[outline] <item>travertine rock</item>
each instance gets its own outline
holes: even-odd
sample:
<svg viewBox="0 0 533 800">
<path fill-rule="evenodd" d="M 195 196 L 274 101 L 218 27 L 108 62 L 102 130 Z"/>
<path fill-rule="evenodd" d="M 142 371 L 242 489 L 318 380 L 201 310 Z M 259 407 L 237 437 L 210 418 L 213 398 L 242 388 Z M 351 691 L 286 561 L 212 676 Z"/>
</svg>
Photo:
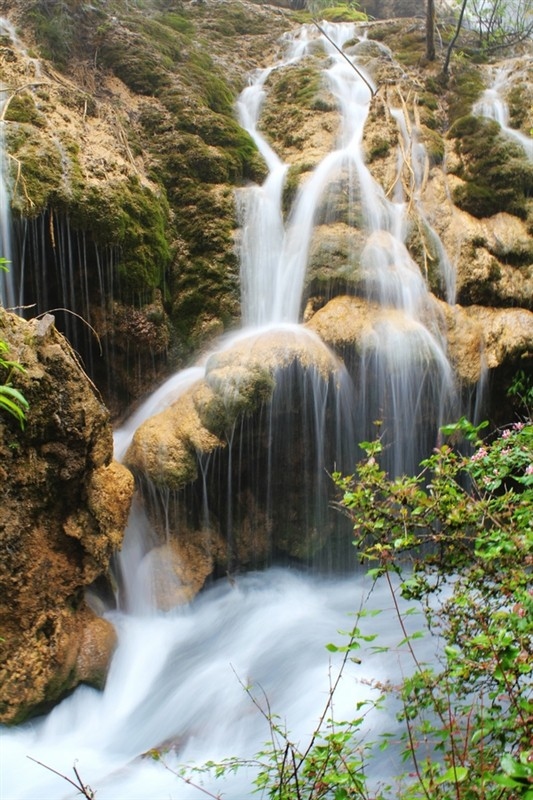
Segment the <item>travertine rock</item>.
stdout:
<svg viewBox="0 0 533 800">
<path fill-rule="evenodd" d="M 29 323 L 0 309 L 0 337 L 8 343 L 10 359 L 19 361 L 26 371 L 11 374 L 12 384 L 24 394 L 30 405 L 24 430 L 5 412 L 0 413 L 0 544 L 3 554 L 0 564 L 0 630 L 4 641 L 0 656 L 0 721 L 13 723 L 48 706 L 83 680 L 101 686 L 115 638 L 109 624 L 95 617 L 84 601 L 84 589 L 97 578 L 107 575 L 111 554 L 120 546 L 133 490 L 133 477 L 124 467 L 112 461 L 113 443 L 108 413 L 84 373 L 67 341 L 56 331 L 50 318 Z"/>
</svg>

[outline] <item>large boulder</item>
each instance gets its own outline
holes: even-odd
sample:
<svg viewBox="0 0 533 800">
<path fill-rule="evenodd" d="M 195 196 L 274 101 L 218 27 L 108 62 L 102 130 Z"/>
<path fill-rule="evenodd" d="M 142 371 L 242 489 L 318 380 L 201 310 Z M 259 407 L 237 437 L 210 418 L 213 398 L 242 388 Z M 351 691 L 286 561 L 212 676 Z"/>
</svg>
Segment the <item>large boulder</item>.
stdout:
<svg viewBox="0 0 533 800">
<path fill-rule="evenodd" d="M 110 557 L 121 545 L 133 490 L 132 474 L 112 459 L 113 441 L 108 412 L 82 369 L 70 345 L 55 329 L 52 317 L 27 322 L 0 309 L 0 338 L 8 344 L 8 359 L 22 363 L 25 372 L 1 370 L 1 381 L 9 380 L 30 402 L 24 430 L 15 418 L 2 411 L 0 418 L 0 542 L 3 554 L 0 566 L 0 629 L 3 640 L 0 656 L 0 721 L 16 722 L 47 707 L 82 681 L 101 686 L 116 637 L 109 622 L 96 617 L 84 601 L 85 588 L 108 575 Z"/>
<path fill-rule="evenodd" d="M 157 486 L 173 490 L 179 489 L 198 477 L 198 458 L 227 445 L 228 435 L 236 421 L 242 414 L 250 414 L 271 397 L 276 383 L 276 375 L 296 363 L 302 368 L 315 370 L 326 380 L 339 368 L 335 358 L 319 338 L 309 331 L 290 327 L 236 337 L 232 344 L 209 358 L 206 365 L 205 377 L 180 396 L 169 408 L 150 418 L 137 429 L 124 461 L 131 470 Z"/>
</svg>

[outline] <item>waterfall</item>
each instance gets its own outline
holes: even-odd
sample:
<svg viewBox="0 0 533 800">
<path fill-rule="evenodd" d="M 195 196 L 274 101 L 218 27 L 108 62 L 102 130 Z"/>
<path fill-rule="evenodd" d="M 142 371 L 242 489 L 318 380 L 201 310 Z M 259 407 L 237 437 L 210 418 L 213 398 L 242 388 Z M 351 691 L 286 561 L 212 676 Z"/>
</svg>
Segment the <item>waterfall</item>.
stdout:
<svg viewBox="0 0 533 800">
<path fill-rule="evenodd" d="M 11 186 L 9 160 L 6 144 L 6 123 L 4 118 L 6 105 L 9 101 L 8 88 L 0 83 L 0 256 L 8 260 L 9 272 L 0 271 L 0 304 L 8 308 L 13 308 L 22 303 L 23 299 L 21 295 L 21 282 L 18 275 L 18 261 L 16 249 L 13 240 L 11 208 Z M 0 17 L 0 33 L 9 37 L 14 46 L 23 56 L 26 63 L 38 78 L 41 74 L 40 62 L 36 59 L 31 58 L 21 43 L 11 22 L 4 17 Z"/>
<path fill-rule="evenodd" d="M 0 86 L 0 257 L 7 259 L 8 272 L 0 271 L 0 304 L 6 307 L 13 307 L 16 303 L 15 289 L 12 268 L 11 214 L 10 204 L 9 169 L 5 138 L 5 128 L 6 124 L 3 117 L 4 110 L 7 99 L 7 88 Z"/>
<path fill-rule="evenodd" d="M 484 91 L 480 99 L 474 106 L 474 113 L 496 121 L 500 126 L 503 134 L 523 148 L 528 159 L 533 160 L 533 139 L 520 131 L 509 126 L 509 113 L 504 94 L 509 85 L 509 80 L 514 64 L 499 67 L 495 70 L 492 85 Z"/>
<path fill-rule="evenodd" d="M 160 612 L 155 606 L 151 555 L 158 540 L 148 511 L 158 508 L 166 537 L 174 536 L 173 515 L 184 515 L 183 504 L 190 499 L 199 533 L 208 530 L 216 519 L 229 542 L 242 521 L 236 498 L 246 494 L 260 510 L 249 526 L 261 519 L 283 537 L 291 526 L 299 531 L 303 550 L 313 545 L 330 523 L 326 470 L 353 468 L 356 441 L 372 435 L 372 420 L 383 418 L 391 470 L 411 469 L 436 441 L 438 427 L 454 407 L 454 385 L 443 336 L 423 278 L 406 245 L 407 203 L 400 186 L 404 160 L 399 151 L 397 190 L 391 199 L 375 181 L 363 158 L 361 144 L 371 98 L 368 86 L 329 42 L 309 25 L 287 41 L 287 56 L 273 67 L 256 73 L 238 101 L 240 123 L 252 134 L 269 170 L 264 185 L 241 188 L 237 200 L 242 229 L 240 247 L 244 331 L 224 339 L 196 365 L 166 382 L 126 422 L 115 436 L 116 456 L 122 458 L 136 429 L 146 419 L 167 409 L 226 366 L 235 351 L 258 353 L 254 365 L 262 363 L 264 341 L 315 357 L 330 368 L 328 376 L 303 358 L 273 372 L 273 396 L 250 416 L 242 415 L 228 425 L 225 448 L 198 456 L 198 479 L 188 492 L 154 492 L 136 500 L 118 566 L 117 607 L 105 612 L 118 631 L 119 643 L 103 693 L 82 686 L 47 716 L 4 734 L 3 750 L 6 765 L 3 788 L 5 800 L 70 799 L 77 794 L 61 777 L 26 759 L 27 755 L 68 776 L 73 763 L 100 800 L 189 800 L 202 794 L 171 772 L 185 762 L 199 764 L 236 755 L 246 759 L 261 749 L 270 732 L 264 718 L 242 687 L 248 685 L 266 699 L 273 714 L 282 714 L 294 740 L 306 741 L 318 722 L 338 662 L 323 647 L 340 630 L 351 626 L 346 614 L 367 603 L 369 587 L 363 575 L 328 576 L 278 568 L 220 579 L 186 605 Z M 258 128 L 269 76 L 314 51 L 319 42 L 329 58 L 325 79 L 340 111 L 340 129 L 335 148 L 320 161 L 301 186 L 287 215 L 282 212 L 282 194 L 288 168 Z M 338 191 L 358 204 L 359 213 L 346 212 L 348 227 L 362 226 L 362 251 L 349 253 L 350 265 L 361 270 L 357 293 L 376 311 L 375 324 L 365 335 L 355 358 L 342 361 L 300 321 L 309 253 L 317 224 L 328 224 L 324 210 Z M 336 718 L 353 718 L 355 704 L 371 695 L 371 680 L 394 681 L 403 672 L 400 659 L 367 655 L 360 666 L 350 662 L 335 701 Z M 242 769 L 221 784 L 199 777 L 206 789 L 240 800 L 252 798 L 253 770 Z M 365 623 L 385 637 L 379 644 L 398 641 L 395 625 L 386 613 Z M 341 48 L 358 33 L 354 25 L 325 25 L 329 36 Z M 159 747 L 167 749 L 166 767 L 145 754 Z M 367 721 L 373 739 L 379 734 L 379 721 L 370 715 Z M 394 768 L 384 755 L 379 766 L 381 778 Z M 378 609 L 387 603 L 377 589 L 370 598 Z M 352 545 L 340 557 L 345 566 L 353 564 Z M 304 552 L 301 564 L 313 563 Z"/>
</svg>

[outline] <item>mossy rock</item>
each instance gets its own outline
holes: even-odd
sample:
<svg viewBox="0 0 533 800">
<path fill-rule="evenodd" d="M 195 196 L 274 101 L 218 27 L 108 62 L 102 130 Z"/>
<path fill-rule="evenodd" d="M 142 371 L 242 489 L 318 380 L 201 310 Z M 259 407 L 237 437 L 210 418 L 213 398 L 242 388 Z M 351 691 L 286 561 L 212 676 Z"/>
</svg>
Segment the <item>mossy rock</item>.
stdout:
<svg viewBox="0 0 533 800">
<path fill-rule="evenodd" d="M 461 208 L 476 217 L 487 217 L 502 211 L 506 211 L 522 218 L 526 218 L 529 210 L 529 198 L 533 191 L 533 164 L 527 160 L 521 147 L 505 138 L 501 133 L 498 123 L 492 120 L 472 115 L 468 115 L 456 121 L 450 131 L 450 136 L 455 137 L 455 149 L 461 159 L 461 165 L 456 171 L 458 176 L 465 182 L 455 188 L 453 194 L 454 202 Z"/>
<path fill-rule="evenodd" d="M 41 128 L 45 126 L 46 122 L 44 115 L 38 111 L 33 95 L 26 91 L 14 95 L 10 100 L 5 110 L 4 119 L 9 122 L 26 123 Z"/>
<path fill-rule="evenodd" d="M 354 8 L 347 4 L 345 5 L 339 4 L 335 6 L 323 9 L 321 13 L 321 18 L 330 22 L 364 22 L 368 21 L 368 17 L 365 13 Z"/>
<path fill-rule="evenodd" d="M 302 173 L 308 169 L 306 164 L 294 164 L 289 167 L 287 172 L 283 189 L 282 206 L 284 215 L 288 214 L 291 208 L 299 187 Z"/>
<path fill-rule="evenodd" d="M 402 32 L 394 47 L 395 57 L 400 63 L 406 66 L 417 66 L 425 58 L 426 48 L 425 32 L 422 28 L 418 28 L 407 32 Z"/>
<path fill-rule="evenodd" d="M 15 160 L 12 165 L 12 180 L 14 188 L 11 204 L 14 211 L 26 217 L 37 217 L 53 200 L 65 198 L 65 191 L 62 155 L 56 143 L 40 135 L 32 125 L 19 125 L 17 130 L 8 130 L 8 147 Z"/>
<path fill-rule="evenodd" d="M 255 14 L 243 4 L 229 1 L 217 4 L 216 14 L 206 15 L 200 4 L 196 10 L 198 16 L 204 15 L 202 26 L 210 34 L 215 33 L 225 37 L 248 36 L 268 33 L 270 28 L 268 17 Z"/>
<path fill-rule="evenodd" d="M 445 141 L 443 136 L 439 132 L 428 127 L 424 126 L 421 131 L 421 137 L 429 157 L 433 164 L 442 164 L 445 153 Z"/>
<path fill-rule="evenodd" d="M 41 57 L 48 59 L 60 67 L 64 67 L 67 63 L 71 53 L 74 33 L 74 21 L 65 3 L 55 4 L 47 4 L 43 2 L 35 4 L 28 13 L 27 19 L 35 32 L 36 39 L 39 43 Z"/>
<path fill-rule="evenodd" d="M 122 299 L 132 299 L 141 297 L 146 300 L 150 298 L 154 289 L 162 284 L 164 273 L 170 259 L 170 250 L 167 238 L 168 209 L 166 199 L 155 194 L 136 179 L 131 178 L 126 181 L 116 182 L 103 188 L 88 186 L 76 202 L 70 205 L 69 212 L 72 228 L 89 232 L 96 243 L 116 248 L 118 256 L 115 279 Z"/>
<path fill-rule="evenodd" d="M 156 94 L 171 83 L 168 73 L 168 66 L 164 64 L 162 57 L 154 52 L 153 48 L 147 47 L 140 37 L 134 45 L 132 41 L 118 42 L 104 42 L 100 49 L 99 54 L 102 65 L 110 69 L 134 92 L 146 95 Z"/>
<path fill-rule="evenodd" d="M 195 32 L 195 27 L 191 20 L 184 14 L 177 13 L 173 11 L 169 11 L 162 14 L 159 18 L 159 22 L 164 25 L 181 34 L 192 37 Z"/>
<path fill-rule="evenodd" d="M 368 162 L 371 163 L 376 160 L 382 158 L 386 157 L 390 152 L 391 146 L 390 142 L 386 139 L 381 138 L 377 137 L 372 144 L 368 152 L 367 157 Z"/>
<path fill-rule="evenodd" d="M 523 130 L 529 134 L 533 123 L 533 113 L 532 109 L 533 99 L 533 90 L 530 85 L 522 82 L 512 87 L 506 98 L 509 114 L 509 120 L 511 127 Z"/>
<path fill-rule="evenodd" d="M 486 87 L 483 81 L 480 71 L 473 66 L 469 65 L 455 71 L 449 86 L 449 91 L 447 95 L 448 107 L 448 114 L 450 125 L 456 121 L 471 114 L 472 108 L 475 103 L 480 97 Z"/>
<path fill-rule="evenodd" d="M 272 88 L 268 101 L 278 104 L 287 104 L 294 105 L 313 110 L 316 98 L 323 85 L 323 80 L 313 61 L 308 60 L 305 62 L 290 66 L 283 70 L 272 73 L 268 82 Z"/>
<path fill-rule="evenodd" d="M 211 315 L 226 324 L 238 314 L 238 302 L 239 294 L 236 262 L 232 265 L 222 260 L 208 259 L 204 257 L 187 257 L 178 260 L 173 266 L 172 291 L 173 302 L 171 312 L 171 318 L 176 330 L 186 343 L 192 344 L 193 328 L 193 321 L 201 316 Z"/>
</svg>

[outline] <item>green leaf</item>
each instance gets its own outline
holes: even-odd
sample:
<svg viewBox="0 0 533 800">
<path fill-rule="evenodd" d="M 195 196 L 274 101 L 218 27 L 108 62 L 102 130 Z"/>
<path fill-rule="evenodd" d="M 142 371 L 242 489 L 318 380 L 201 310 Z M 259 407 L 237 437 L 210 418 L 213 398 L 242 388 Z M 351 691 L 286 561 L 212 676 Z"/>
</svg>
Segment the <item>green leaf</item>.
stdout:
<svg viewBox="0 0 533 800">
<path fill-rule="evenodd" d="M 437 778 L 435 782 L 438 786 L 439 785 L 446 782 L 459 783 L 465 780 L 468 775 L 469 770 L 465 767 L 457 766 L 459 767 L 451 767 L 442 775 Z"/>
</svg>

